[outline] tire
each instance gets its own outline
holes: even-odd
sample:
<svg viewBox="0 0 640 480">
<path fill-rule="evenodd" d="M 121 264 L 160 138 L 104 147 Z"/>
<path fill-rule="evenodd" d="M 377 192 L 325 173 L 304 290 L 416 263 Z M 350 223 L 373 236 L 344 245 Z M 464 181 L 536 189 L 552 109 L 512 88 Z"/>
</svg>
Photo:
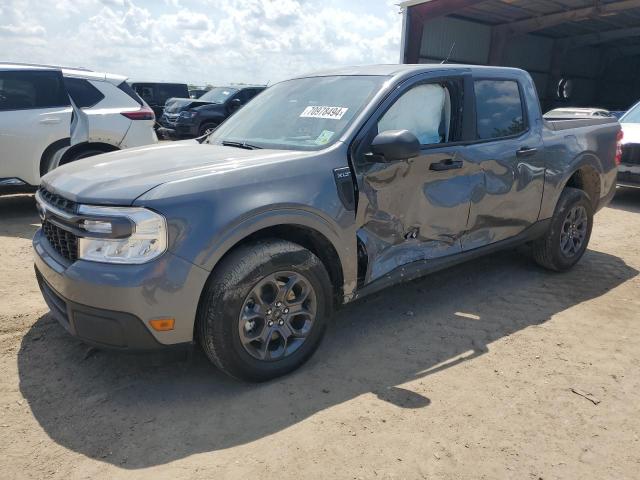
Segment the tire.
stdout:
<svg viewBox="0 0 640 480">
<path fill-rule="evenodd" d="M 332 286 L 324 265 L 312 252 L 294 243 L 272 238 L 240 247 L 224 258 L 214 271 L 206 285 L 199 305 L 196 326 L 196 334 L 206 355 L 223 372 L 238 379 L 254 382 L 263 382 L 286 374 L 300 367 L 313 353 L 321 342 L 332 307 Z M 266 298 L 275 278 L 284 282 L 286 278 L 277 275 L 283 275 L 298 279 L 299 283 L 291 285 L 288 298 L 293 302 L 298 294 L 294 292 L 294 286 L 302 299 L 304 291 L 308 294 L 297 308 L 287 300 L 276 309 L 276 294 L 271 298 Z M 313 320 L 308 312 L 295 317 L 281 313 L 290 310 L 301 309 L 305 301 L 305 307 L 316 312 Z M 299 332 L 307 329 L 303 340 L 294 335 L 285 338 L 280 329 Z M 248 338 L 258 338 L 249 344 Z M 261 342 L 260 338 L 268 338 L 268 342 Z M 313 308 L 308 307 L 313 299 Z M 251 316 L 253 320 L 243 320 Z M 258 302 L 253 300 L 262 297 Z"/>
<path fill-rule="evenodd" d="M 562 193 L 557 205 L 548 231 L 544 236 L 533 242 L 533 258 L 540 266 L 553 271 L 562 272 L 571 269 L 583 256 L 587 248 L 592 231 L 593 223 L 593 205 L 588 195 L 582 190 L 566 187 Z M 579 224 L 585 227 L 572 229 L 573 225 Z M 584 214 L 584 220 L 576 220 L 579 211 L 580 218 Z M 581 240 L 579 246 L 575 246 L 579 236 Z M 576 217 L 568 218 L 576 212 Z M 567 248 L 572 250 L 567 252 Z"/>
<path fill-rule="evenodd" d="M 208 134 L 208 133 L 212 133 L 209 131 L 213 131 L 213 129 L 217 128 L 218 124 L 214 124 L 208 123 L 209 124 L 205 124 L 200 127 L 198 136 L 201 137 Z"/>
<path fill-rule="evenodd" d="M 97 149 L 89 149 L 87 150 L 83 150 L 75 154 L 69 158 L 65 160 L 65 164 L 68 163 L 78 160 L 91 157 L 97 155 L 105 153 L 103 150 Z"/>
<path fill-rule="evenodd" d="M 88 149 L 86 150 L 82 150 L 76 153 L 68 158 L 64 158 L 64 156 L 58 164 L 51 163 L 47 169 L 47 173 L 53 170 L 59 166 L 67 164 L 78 160 L 105 153 L 105 150 L 95 149 Z"/>
</svg>

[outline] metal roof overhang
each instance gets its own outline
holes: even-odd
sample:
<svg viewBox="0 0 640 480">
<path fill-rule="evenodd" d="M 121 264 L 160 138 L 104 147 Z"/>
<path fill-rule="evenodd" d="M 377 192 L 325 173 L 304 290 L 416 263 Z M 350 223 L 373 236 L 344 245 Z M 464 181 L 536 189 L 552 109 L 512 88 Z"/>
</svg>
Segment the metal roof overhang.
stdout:
<svg viewBox="0 0 640 480">
<path fill-rule="evenodd" d="M 450 16 L 492 26 L 492 59 L 489 63 L 499 63 L 501 47 L 511 37 L 531 33 L 562 41 L 567 49 L 590 45 L 604 45 L 613 44 L 625 55 L 640 55 L 640 0 L 422 0 L 409 0 L 399 4 L 407 13 L 404 41 L 407 47 L 403 59 L 408 63 L 417 63 L 419 59 L 423 26 L 425 21 L 442 16 Z"/>
</svg>

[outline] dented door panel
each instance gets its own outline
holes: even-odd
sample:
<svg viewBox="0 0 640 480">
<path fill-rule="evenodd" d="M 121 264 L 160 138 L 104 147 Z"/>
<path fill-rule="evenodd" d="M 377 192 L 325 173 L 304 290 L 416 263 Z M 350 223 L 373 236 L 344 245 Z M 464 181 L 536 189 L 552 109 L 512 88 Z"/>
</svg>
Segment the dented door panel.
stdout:
<svg viewBox="0 0 640 480">
<path fill-rule="evenodd" d="M 472 195 L 483 181 L 483 176 L 475 164 L 466 161 L 464 147 L 446 147 L 424 151 L 422 155 L 414 159 L 390 164 L 373 163 L 363 166 L 360 197 L 359 222 L 362 226 L 357 235 L 367 250 L 369 262 L 365 283 L 373 281 L 389 273 L 396 268 L 413 262 L 422 261 L 462 252 L 461 239 L 466 229 Z M 461 168 L 441 171 L 432 171 L 431 166 L 447 160 L 463 163 Z"/>
<path fill-rule="evenodd" d="M 479 186 L 472 197 L 467 234 L 462 241 L 464 250 L 469 250 L 500 241 L 517 235 L 538 220 L 544 185 L 545 168 L 544 149 L 539 135 L 532 134 L 516 139 L 503 140 L 487 144 L 469 145 L 469 159 L 483 174 L 484 180 Z M 524 146 L 538 149 L 531 157 L 519 158 L 515 153 Z"/>
</svg>

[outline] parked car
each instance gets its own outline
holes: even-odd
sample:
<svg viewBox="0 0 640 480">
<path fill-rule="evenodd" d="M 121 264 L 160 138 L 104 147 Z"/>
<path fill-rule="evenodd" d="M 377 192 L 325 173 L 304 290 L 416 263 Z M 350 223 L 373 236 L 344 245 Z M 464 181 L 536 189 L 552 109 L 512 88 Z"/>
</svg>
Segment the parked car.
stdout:
<svg viewBox="0 0 640 480">
<path fill-rule="evenodd" d="M 42 175 L 61 165 L 102 153 L 133 147 L 148 145 L 158 141 L 153 129 L 154 116 L 151 110 L 125 82 L 126 77 L 83 70 L 44 66 L 0 63 L 0 186 L 24 189 L 38 185 Z"/>
<path fill-rule="evenodd" d="M 544 116 L 545 119 L 579 118 L 586 117 L 607 117 L 609 118 L 613 116 L 608 110 L 596 108 L 558 108 L 547 112 Z"/>
<path fill-rule="evenodd" d="M 189 92 L 189 98 L 194 99 L 198 99 L 208 91 L 207 89 L 190 89 Z"/>
<path fill-rule="evenodd" d="M 618 122 L 610 117 L 544 122 L 530 74 L 518 69 L 445 65 L 387 65 L 349 68 L 281 82 L 266 90 L 207 137 L 124 153 L 110 153 L 98 160 L 68 165 L 47 175 L 36 197 L 44 224 L 33 240 L 38 281 L 54 316 L 74 335 L 86 342 L 125 350 L 165 348 L 198 340 L 211 361 L 233 377 L 260 382 L 290 372 L 309 358 L 318 345 L 334 308 L 382 289 L 488 253 L 528 243 L 538 264 L 553 271 L 567 271 L 581 259 L 589 243 L 594 213 L 608 203 L 615 192 Z"/>
<path fill-rule="evenodd" d="M 640 187 L 640 103 L 636 103 L 620 120 L 623 134 L 621 163 L 618 169 L 618 184 L 622 186 L 635 187 Z"/>
<path fill-rule="evenodd" d="M 165 107 L 165 111 L 159 122 L 163 128 L 158 132 L 162 135 L 173 138 L 191 138 L 205 135 L 213 130 L 228 117 L 267 87 L 261 86 L 229 86 L 227 87 L 217 87 L 210 90 L 197 100 L 186 98 L 174 98 L 168 101 Z"/>
<path fill-rule="evenodd" d="M 160 119 L 163 115 L 165 103 L 171 98 L 177 97 L 180 98 L 189 97 L 189 89 L 187 84 L 162 82 L 152 82 L 134 81 L 129 83 L 137 94 L 151 107 L 154 112 L 156 119 Z"/>
</svg>

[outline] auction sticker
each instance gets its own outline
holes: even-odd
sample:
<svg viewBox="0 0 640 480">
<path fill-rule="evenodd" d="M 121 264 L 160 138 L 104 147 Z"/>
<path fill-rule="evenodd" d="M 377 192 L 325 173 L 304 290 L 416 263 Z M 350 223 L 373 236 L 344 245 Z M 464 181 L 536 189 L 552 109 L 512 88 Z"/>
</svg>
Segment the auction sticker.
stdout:
<svg viewBox="0 0 640 480">
<path fill-rule="evenodd" d="M 340 120 L 344 115 L 347 111 L 349 109 L 345 107 L 325 106 L 308 106 L 300 115 L 301 118 L 314 118 L 331 119 Z"/>
</svg>

